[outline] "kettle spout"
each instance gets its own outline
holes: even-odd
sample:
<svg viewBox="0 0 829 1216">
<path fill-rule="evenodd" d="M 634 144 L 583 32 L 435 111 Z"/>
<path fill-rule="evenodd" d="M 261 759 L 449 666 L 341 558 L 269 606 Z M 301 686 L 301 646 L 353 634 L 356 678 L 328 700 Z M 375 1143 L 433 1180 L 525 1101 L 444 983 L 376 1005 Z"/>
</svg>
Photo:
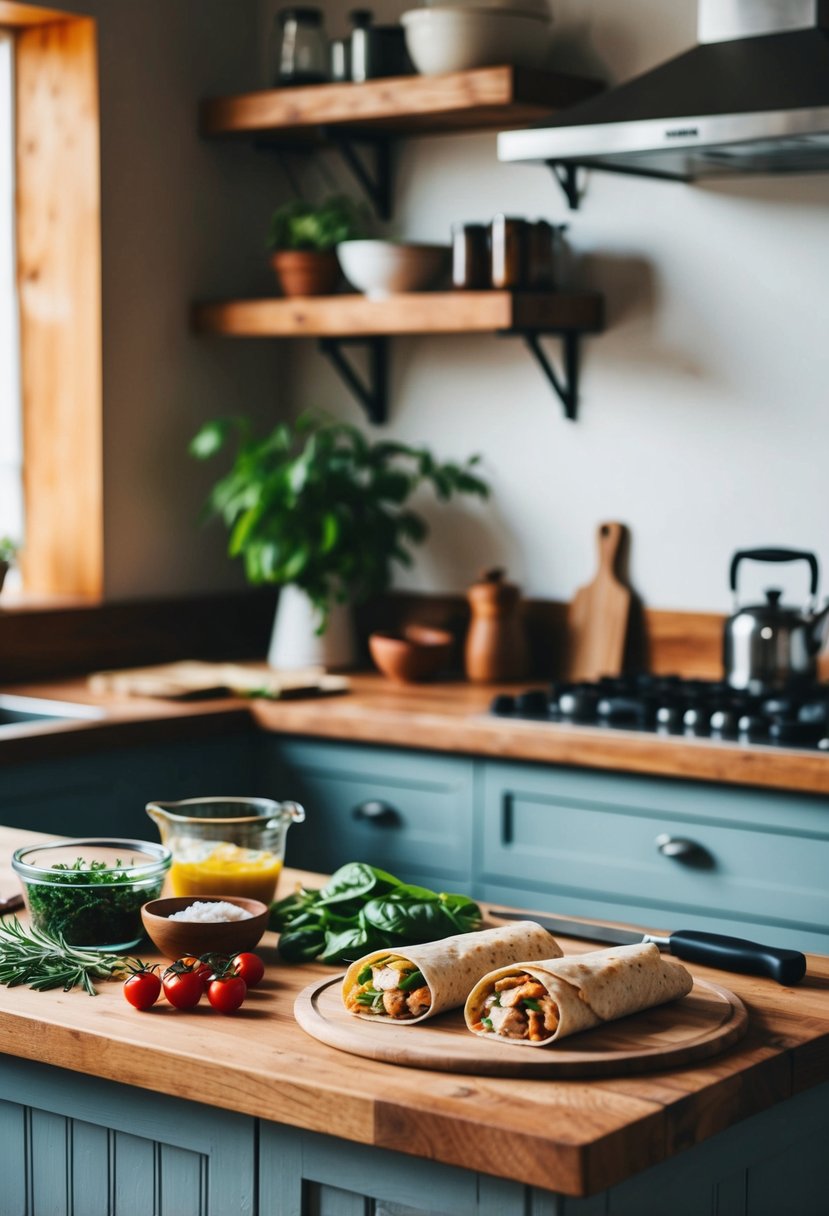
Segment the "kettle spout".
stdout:
<svg viewBox="0 0 829 1216">
<path fill-rule="evenodd" d="M 812 655 L 817 656 L 823 648 L 829 636 L 829 599 L 825 606 L 811 617 L 809 624 L 809 647 Z"/>
</svg>

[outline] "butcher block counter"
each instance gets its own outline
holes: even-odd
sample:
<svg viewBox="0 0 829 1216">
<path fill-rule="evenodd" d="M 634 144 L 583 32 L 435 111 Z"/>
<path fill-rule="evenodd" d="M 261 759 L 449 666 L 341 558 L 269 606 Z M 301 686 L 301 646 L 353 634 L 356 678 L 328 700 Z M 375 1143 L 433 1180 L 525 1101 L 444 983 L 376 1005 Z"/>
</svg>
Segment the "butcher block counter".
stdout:
<svg viewBox="0 0 829 1216">
<path fill-rule="evenodd" d="M 0 691 L 97 704 L 105 711 L 101 720 L 0 731 L 0 766 L 142 742 L 209 736 L 230 729 L 395 746 L 439 752 L 569 766 L 819 794 L 829 793 L 829 755 L 820 752 L 697 738 L 664 737 L 642 732 L 504 720 L 486 712 L 495 693 L 520 691 L 517 686 L 480 686 L 457 680 L 412 686 L 395 685 L 375 673 L 350 676 L 350 690 L 346 695 L 268 701 L 231 698 L 177 702 L 154 698 L 92 693 L 84 679 L 3 687 Z"/>
<path fill-rule="evenodd" d="M 797 1168 L 790 1182 L 800 1216 L 821 1211 L 812 1182 L 811 1136 L 826 1139 L 829 1107 L 829 959 L 810 955 L 807 976 L 797 988 L 700 968 L 690 969 L 740 995 L 749 1012 L 747 1037 L 721 1056 L 681 1071 L 586 1081 L 512 1080 L 422 1071 L 361 1059 L 324 1046 L 301 1031 L 291 1013 L 296 994 L 333 971 L 313 964 L 295 968 L 277 961 L 274 935 L 268 934 L 260 951 L 268 966 L 266 981 L 235 1016 L 222 1017 L 208 1008 L 182 1013 L 163 1003 L 140 1014 L 125 1003 L 119 983 L 100 983 L 98 996 L 0 988 L 0 1173 L 5 1178 L 0 1213 L 13 1213 L 18 1150 L 28 1159 L 28 1190 L 41 1188 L 40 1206 L 29 1196 L 26 1213 L 82 1211 L 88 1216 L 99 1209 L 46 1203 L 42 1187 L 74 1186 L 75 1201 L 91 1158 L 79 1157 L 70 1169 L 67 1153 L 93 1152 L 98 1124 L 109 1125 L 100 1151 L 109 1162 L 151 1140 L 144 1185 L 161 1193 L 188 1152 L 225 1154 L 208 1169 L 197 1172 L 192 1211 L 224 1213 L 398 1212 L 472 1214 L 686 1211 L 684 1206 L 658 1207 L 670 1193 L 698 1194 L 684 1176 L 704 1179 L 710 1205 L 740 1192 L 742 1207 L 693 1206 L 688 1211 L 779 1212 L 745 1196 L 774 1194 L 762 1177 L 767 1161 L 786 1171 L 790 1154 Z M 0 888 L 10 886 L 9 858 L 13 847 L 40 837 L 4 828 L 0 830 Z M 191 1205 L 170 1199 L 166 1206 L 118 1206 L 117 1211 L 189 1214 Z M 39 1181 L 37 1151 L 55 1153 L 52 1181 Z M 318 884 L 320 878 L 286 871 L 280 889 L 285 894 L 298 878 Z M 596 948 L 584 941 L 560 940 L 566 954 Z M 606 1192 L 617 1198 L 608 1207 L 577 1199 Z M 254 1138 L 259 1145 L 258 1183 L 241 1176 L 255 1165 Z M 336 1197 L 360 1189 L 359 1208 Z M 419 1207 L 410 1200 L 415 1176 L 423 1189 Z M 294 1159 L 305 1189 L 287 1176 Z M 282 1206 L 267 1207 L 266 1197 L 280 1194 Z M 124 1186 L 125 1169 L 109 1185 Z"/>
</svg>

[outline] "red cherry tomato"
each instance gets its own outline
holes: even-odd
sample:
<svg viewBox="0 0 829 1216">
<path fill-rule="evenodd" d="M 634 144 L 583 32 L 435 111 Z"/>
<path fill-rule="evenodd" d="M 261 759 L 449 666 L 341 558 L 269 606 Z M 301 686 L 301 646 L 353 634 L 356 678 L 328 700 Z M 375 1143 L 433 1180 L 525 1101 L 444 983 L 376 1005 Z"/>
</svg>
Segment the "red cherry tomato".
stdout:
<svg viewBox="0 0 829 1216">
<path fill-rule="evenodd" d="M 203 990 L 205 993 L 214 974 L 214 966 L 205 959 L 200 958 L 193 956 L 188 956 L 179 960 L 179 965 L 198 975 L 202 983 Z"/>
<path fill-rule="evenodd" d="M 146 1010 L 152 1007 L 158 999 L 161 989 L 161 980 L 155 972 L 150 970 L 143 970 L 133 974 L 125 981 L 123 990 L 125 998 L 135 1009 Z"/>
<path fill-rule="evenodd" d="M 164 994 L 169 1003 L 178 1009 L 192 1009 L 198 1004 L 204 991 L 202 977 L 193 970 L 176 970 L 177 964 L 165 972 L 162 983 Z"/>
<path fill-rule="evenodd" d="M 248 952 L 242 952 L 233 957 L 231 961 L 231 966 L 233 973 L 241 977 L 245 982 L 248 988 L 255 987 L 263 978 L 265 969 L 262 960 L 258 955 Z"/>
<path fill-rule="evenodd" d="M 241 1006 L 246 996 L 247 986 L 244 980 L 239 976 L 230 974 L 216 978 L 210 983 L 207 994 L 210 1005 L 220 1012 L 225 1014 L 233 1012 Z"/>
</svg>

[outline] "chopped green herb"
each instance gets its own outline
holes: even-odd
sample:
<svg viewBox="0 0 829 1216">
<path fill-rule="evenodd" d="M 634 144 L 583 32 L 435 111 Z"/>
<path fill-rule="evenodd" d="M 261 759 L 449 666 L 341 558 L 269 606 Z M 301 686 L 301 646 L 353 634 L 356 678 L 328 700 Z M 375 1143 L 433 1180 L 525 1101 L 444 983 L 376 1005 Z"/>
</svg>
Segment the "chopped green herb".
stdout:
<svg viewBox="0 0 829 1216">
<path fill-rule="evenodd" d="M 491 1018 L 485 1016 L 480 1019 L 482 1024 L 488 1031 L 493 1031 L 494 1027 Z"/>
<path fill-rule="evenodd" d="M 356 999 L 357 1003 L 364 1005 L 372 1005 L 378 998 L 382 1001 L 382 992 L 372 989 L 367 989 L 362 992 L 357 994 Z"/>
<path fill-rule="evenodd" d="M 537 1000 L 530 998 L 524 998 L 522 1002 L 524 1008 L 537 1012 L 542 1012 L 541 1006 Z"/>
<path fill-rule="evenodd" d="M 415 970 L 403 978 L 398 985 L 402 991 L 409 992 L 421 986 L 425 983 L 424 977 L 421 971 Z"/>
<path fill-rule="evenodd" d="M 114 947 L 139 940 L 142 934 L 140 910 L 143 903 L 160 896 L 164 876 L 138 880 L 119 859 L 112 868 L 102 861 L 87 862 L 79 856 L 72 865 L 57 863 L 40 878 L 27 880 L 27 896 L 33 926 L 71 946 Z"/>
<path fill-rule="evenodd" d="M 373 970 L 372 965 L 368 965 L 362 968 L 357 977 L 357 983 L 362 984 L 371 979 Z"/>
</svg>

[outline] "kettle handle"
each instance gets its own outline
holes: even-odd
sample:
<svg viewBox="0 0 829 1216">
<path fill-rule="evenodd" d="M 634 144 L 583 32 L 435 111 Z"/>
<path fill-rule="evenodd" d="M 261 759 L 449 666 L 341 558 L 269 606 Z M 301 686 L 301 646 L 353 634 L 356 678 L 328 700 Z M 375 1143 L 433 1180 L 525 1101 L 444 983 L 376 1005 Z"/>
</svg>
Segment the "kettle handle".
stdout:
<svg viewBox="0 0 829 1216">
<path fill-rule="evenodd" d="M 730 587 L 732 592 L 736 594 L 737 588 L 737 573 L 740 562 L 744 559 L 766 562 L 778 563 L 799 560 L 803 560 L 807 562 L 810 568 L 810 594 L 813 600 L 817 593 L 819 575 L 817 558 L 813 552 L 781 548 L 757 548 L 759 549 L 742 550 L 735 553 L 730 566 Z"/>
</svg>

